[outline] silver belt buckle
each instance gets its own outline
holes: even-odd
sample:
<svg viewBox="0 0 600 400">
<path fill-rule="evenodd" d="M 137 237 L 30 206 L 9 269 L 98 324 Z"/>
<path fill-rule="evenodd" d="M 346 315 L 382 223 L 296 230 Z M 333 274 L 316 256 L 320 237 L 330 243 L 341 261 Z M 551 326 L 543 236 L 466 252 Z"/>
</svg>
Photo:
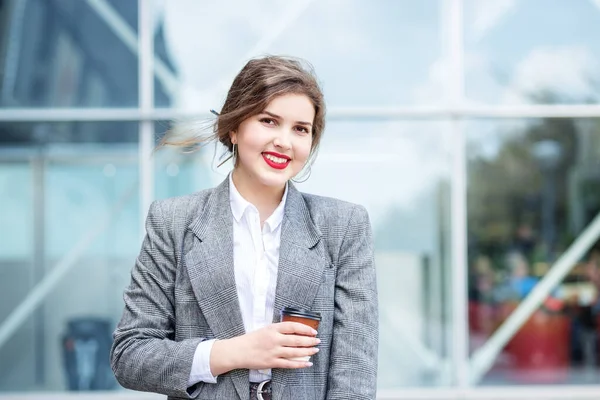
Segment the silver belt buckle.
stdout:
<svg viewBox="0 0 600 400">
<path fill-rule="evenodd" d="M 265 380 L 265 381 L 260 382 L 257 387 L 257 400 L 264 400 L 263 395 L 262 397 L 263 390 L 262 390 L 265 385 L 269 382 L 269 380 Z"/>
</svg>

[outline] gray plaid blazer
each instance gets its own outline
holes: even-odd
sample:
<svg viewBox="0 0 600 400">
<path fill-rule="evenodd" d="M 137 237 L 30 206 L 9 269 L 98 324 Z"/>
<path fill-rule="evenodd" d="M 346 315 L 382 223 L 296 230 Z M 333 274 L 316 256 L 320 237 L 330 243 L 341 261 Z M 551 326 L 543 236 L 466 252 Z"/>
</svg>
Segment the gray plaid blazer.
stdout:
<svg viewBox="0 0 600 400">
<path fill-rule="evenodd" d="M 229 184 L 227 179 L 217 187 L 186 196 L 153 202 L 146 223 L 147 234 L 131 274 L 131 282 L 124 294 L 125 309 L 115 332 L 111 355 L 111 364 L 116 377 L 122 386 L 131 389 L 165 394 L 171 399 L 249 399 L 249 370 L 235 370 L 219 376 L 216 384 L 200 383 L 190 388 L 187 384 L 196 347 L 202 340 L 232 338 L 245 333 L 237 295 L 233 264 L 233 221 L 229 201 Z M 371 227 L 367 212 L 363 207 L 338 200 L 300 193 L 290 182 L 283 220 L 273 322 L 279 322 L 278 311 L 285 306 L 311 309 L 322 314 L 318 335 L 321 340 L 319 353 L 312 357 L 313 366 L 305 369 L 272 369 L 273 400 L 330 399 L 375 399 L 376 393 L 378 335 L 378 307 Z"/>
</svg>

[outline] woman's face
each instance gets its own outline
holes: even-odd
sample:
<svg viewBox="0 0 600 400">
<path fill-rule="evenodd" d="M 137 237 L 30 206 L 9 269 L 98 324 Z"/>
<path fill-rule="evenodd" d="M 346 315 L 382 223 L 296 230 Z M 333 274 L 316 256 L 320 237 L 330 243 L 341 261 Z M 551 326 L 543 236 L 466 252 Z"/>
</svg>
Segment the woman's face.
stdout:
<svg viewBox="0 0 600 400">
<path fill-rule="evenodd" d="M 315 113 L 314 105 L 306 95 L 300 94 L 288 94 L 274 98 L 260 114 L 248 118 L 241 123 L 236 131 L 231 133 L 231 141 L 237 145 L 237 162 L 236 169 L 240 178 L 261 186 L 278 187 L 283 187 L 287 181 L 299 173 L 304 166 L 310 154 L 312 142 L 312 125 L 314 121 Z"/>
</svg>

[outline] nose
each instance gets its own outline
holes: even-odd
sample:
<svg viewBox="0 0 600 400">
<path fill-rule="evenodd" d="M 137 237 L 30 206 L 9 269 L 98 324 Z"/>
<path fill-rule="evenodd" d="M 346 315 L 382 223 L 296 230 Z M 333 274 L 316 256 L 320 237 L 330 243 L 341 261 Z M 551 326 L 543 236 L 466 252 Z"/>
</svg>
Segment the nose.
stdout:
<svg viewBox="0 0 600 400">
<path fill-rule="evenodd" d="M 273 141 L 273 143 L 275 146 L 284 150 L 289 150 L 291 147 L 291 137 L 292 133 L 288 131 L 289 130 L 284 128 L 278 130 Z"/>
</svg>

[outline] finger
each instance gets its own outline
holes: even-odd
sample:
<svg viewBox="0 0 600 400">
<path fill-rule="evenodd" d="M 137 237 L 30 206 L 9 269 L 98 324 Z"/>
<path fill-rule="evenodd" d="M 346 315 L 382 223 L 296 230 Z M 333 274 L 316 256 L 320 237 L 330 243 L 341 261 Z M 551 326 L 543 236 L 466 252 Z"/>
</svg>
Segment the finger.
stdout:
<svg viewBox="0 0 600 400">
<path fill-rule="evenodd" d="M 291 360 L 300 358 L 310 357 L 317 353 L 320 349 L 312 347 L 314 348 L 285 348 L 281 350 L 280 354 L 280 358 Z"/>
<path fill-rule="evenodd" d="M 309 361 L 299 361 L 289 360 L 285 358 L 281 358 L 277 360 L 277 365 L 273 367 L 275 368 L 290 369 L 297 369 L 310 367 L 314 364 L 313 363 Z"/>
<path fill-rule="evenodd" d="M 281 341 L 281 345 L 287 347 L 315 347 L 322 341 L 316 337 L 291 334 L 286 335 L 282 335 Z"/>
<path fill-rule="evenodd" d="M 280 333 L 289 334 L 295 334 L 309 336 L 317 336 L 317 331 L 306 325 L 297 322 L 293 322 L 287 321 L 289 322 L 283 322 L 276 324 L 277 328 Z"/>
</svg>

